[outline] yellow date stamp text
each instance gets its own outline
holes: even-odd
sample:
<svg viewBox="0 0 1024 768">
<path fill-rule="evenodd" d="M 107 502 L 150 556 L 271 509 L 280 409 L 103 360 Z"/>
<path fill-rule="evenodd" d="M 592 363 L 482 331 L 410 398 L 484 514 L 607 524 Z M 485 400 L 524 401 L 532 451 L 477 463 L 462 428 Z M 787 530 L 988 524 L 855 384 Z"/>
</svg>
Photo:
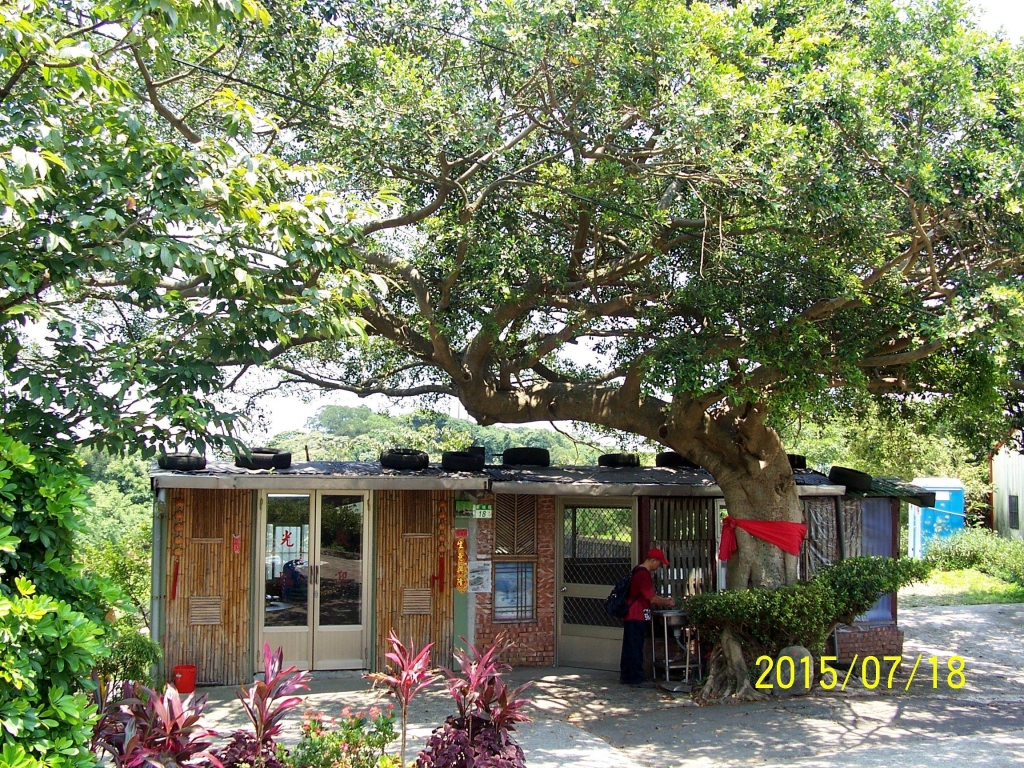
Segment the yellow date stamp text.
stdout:
<svg viewBox="0 0 1024 768">
<path fill-rule="evenodd" d="M 777 660 L 767 655 L 760 656 L 755 663 L 762 670 L 754 687 L 764 690 L 770 690 L 777 686 L 783 689 L 789 689 L 796 685 L 811 689 L 816 679 L 823 690 L 845 690 L 852 677 L 866 689 L 873 690 L 881 686 L 888 689 L 901 686 L 908 691 L 923 660 L 931 667 L 932 688 L 938 688 L 943 684 L 952 690 L 962 688 L 966 683 L 964 658 L 958 655 L 950 656 L 943 665 L 939 657 L 933 656 L 925 658 L 923 654 L 918 654 L 906 683 L 894 679 L 902 660 L 901 656 L 855 656 L 845 674 L 830 665 L 838 661 L 836 656 L 819 656 L 819 669 L 814 670 L 810 656 L 795 660 L 788 656 L 782 656 Z"/>
</svg>

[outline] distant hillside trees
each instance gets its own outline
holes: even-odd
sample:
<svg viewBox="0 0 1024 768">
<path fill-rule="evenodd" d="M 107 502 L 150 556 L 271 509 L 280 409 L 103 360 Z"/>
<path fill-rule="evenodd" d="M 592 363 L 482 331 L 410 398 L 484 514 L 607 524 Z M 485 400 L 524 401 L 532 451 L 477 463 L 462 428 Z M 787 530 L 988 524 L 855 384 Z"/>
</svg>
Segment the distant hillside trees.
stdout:
<svg viewBox="0 0 1024 768">
<path fill-rule="evenodd" d="M 466 420 L 423 409 L 395 416 L 375 412 L 367 407 L 325 406 L 307 424 L 308 431 L 298 430 L 281 433 L 272 439 L 273 446 L 292 450 L 298 457 L 304 457 L 304 449 L 308 446 L 311 459 L 331 460 L 372 461 L 378 458 L 381 451 L 393 447 L 406 447 L 425 450 L 436 462 L 443 451 L 463 449 L 471 445 L 485 446 L 488 460 L 500 463 L 502 452 L 509 447 L 526 446 L 548 448 L 552 463 L 561 465 L 594 464 L 601 451 L 553 430 L 528 428 L 483 427 Z"/>
</svg>

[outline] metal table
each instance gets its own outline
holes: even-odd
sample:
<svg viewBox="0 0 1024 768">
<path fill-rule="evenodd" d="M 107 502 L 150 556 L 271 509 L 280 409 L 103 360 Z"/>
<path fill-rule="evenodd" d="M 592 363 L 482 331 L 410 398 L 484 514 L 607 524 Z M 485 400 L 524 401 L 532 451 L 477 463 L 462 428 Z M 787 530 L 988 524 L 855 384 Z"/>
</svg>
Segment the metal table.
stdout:
<svg viewBox="0 0 1024 768">
<path fill-rule="evenodd" d="M 701 656 L 699 636 L 696 628 L 690 625 L 687 614 L 680 610 L 670 610 L 660 611 L 654 610 L 652 614 L 652 651 L 660 627 L 663 641 L 663 658 L 658 658 L 655 653 L 654 666 L 664 670 L 664 681 L 670 683 L 672 671 L 683 670 L 683 683 L 691 684 L 691 673 L 695 681 L 701 676 Z M 681 659 L 673 660 L 669 642 L 670 634 L 676 645 L 684 652 Z"/>
</svg>

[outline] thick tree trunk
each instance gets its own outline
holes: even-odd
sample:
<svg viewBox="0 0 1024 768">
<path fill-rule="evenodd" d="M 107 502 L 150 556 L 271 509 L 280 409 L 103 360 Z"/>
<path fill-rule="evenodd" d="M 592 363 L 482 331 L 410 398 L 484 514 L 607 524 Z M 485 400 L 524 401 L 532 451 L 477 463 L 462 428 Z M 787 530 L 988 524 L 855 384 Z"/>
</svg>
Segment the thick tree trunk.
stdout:
<svg viewBox="0 0 1024 768">
<path fill-rule="evenodd" d="M 763 422 L 763 409 L 760 405 L 748 404 L 742 408 L 725 410 L 705 419 L 703 430 L 695 436 L 683 436 L 673 448 L 710 471 L 723 493 L 728 514 L 737 519 L 802 522 L 803 514 L 792 469 L 778 434 Z M 742 530 L 736 529 L 738 550 L 727 563 L 726 588 L 734 590 L 756 587 L 776 587 L 794 583 L 797 579 L 797 558 Z"/>
<path fill-rule="evenodd" d="M 757 406 L 749 405 L 742 409 L 719 413 L 715 419 L 705 420 L 705 429 L 696 443 L 683 443 L 676 449 L 710 470 L 724 494 L 728 515 L 740 519 L 803 522 L 802 507 L 798 496 L 793 472 L 778 434 L 764 424 Z M 726 565 L 726 589 L 741 590 L 757 587 L 777 587 L 795 583 L 798 573 L 797 557 L 736 528 L 737 550 Z M 705 701 L 727 698 L 756 699 L 764 697 L 750 685 L 748 660 L 744 658 L 740 641 L 734 632 L 726 628 L 712 652 L 707 682 L 699 697 Z"/>
</svg>

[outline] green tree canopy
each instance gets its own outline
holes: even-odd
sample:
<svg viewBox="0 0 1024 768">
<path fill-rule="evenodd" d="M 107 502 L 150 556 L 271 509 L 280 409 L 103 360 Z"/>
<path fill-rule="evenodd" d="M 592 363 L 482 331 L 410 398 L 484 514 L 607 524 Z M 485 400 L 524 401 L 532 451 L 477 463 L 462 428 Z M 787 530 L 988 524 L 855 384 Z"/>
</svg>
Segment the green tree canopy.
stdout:
<svg viewBox="0 0 1024 768">
<path fill-rule="evenodd" d="M 226 79 L 203 73 L 220 49 L 264 28 L 269 18 L 257 3 L 139 1 L 70 3 L 48 0 L 0 6 L 0 268 L 0 347 L 4 364 L 3 411 L 7 425 L 18 425 L 22 437 L 75 440 L 119 450 L 152 450 L 157 443 L 223 438 L 235 419 L 215 398 L 230 381 L 224 367 L 259 363 L 315 328 L 319 336 L 343 336 L 360 331 L 348 310 L 363 292 L 350 244 L 355 216 L 369 214 L 373 195 L 340 195 L 326 189 L 322 178 L 334 172 L 329 164 L 295 164 L 265 151 L 275 118 L 233 94 Z"/>
<path fill-rule="evenodd" d="M 1007 433 L 1024 399 L 1022 259 L 1022 50 L 979 31 L 962 0 L 769 0 L 765 2 L 424 2 L 400 0 L 281 6 L 276 26 L 302 31 L 237 69 L 245 94 L 275 113 L 290 112 L 296 157 L 331 158 L 344 167 L 338 189 L 390 187 L 399 198 L 387 234 L 365 228 L 357 247 L 365 266 L 385 278 L 361 312 L 368 338 L 351 344 L 311 338 L 273 362 L 292 381 L 368 394 L 457 397 L 480 423 L 575 420 L 633 432 L 678 450 L 715 474 L 734 516 L 799 520 L 801 512 L 783 446 L 769 423 L 833 412 L 872 398 L 914 404 L 977 444 Z M 782 584 L 796 577 L 796 560 L 741 536 L 742 556 L 729 562 L 729 585 Z M 288 93 L 267 93 L 267 71 L 281 72 Z M 304 34 L 319 42 L 297 51 Z"/>
</svg>

